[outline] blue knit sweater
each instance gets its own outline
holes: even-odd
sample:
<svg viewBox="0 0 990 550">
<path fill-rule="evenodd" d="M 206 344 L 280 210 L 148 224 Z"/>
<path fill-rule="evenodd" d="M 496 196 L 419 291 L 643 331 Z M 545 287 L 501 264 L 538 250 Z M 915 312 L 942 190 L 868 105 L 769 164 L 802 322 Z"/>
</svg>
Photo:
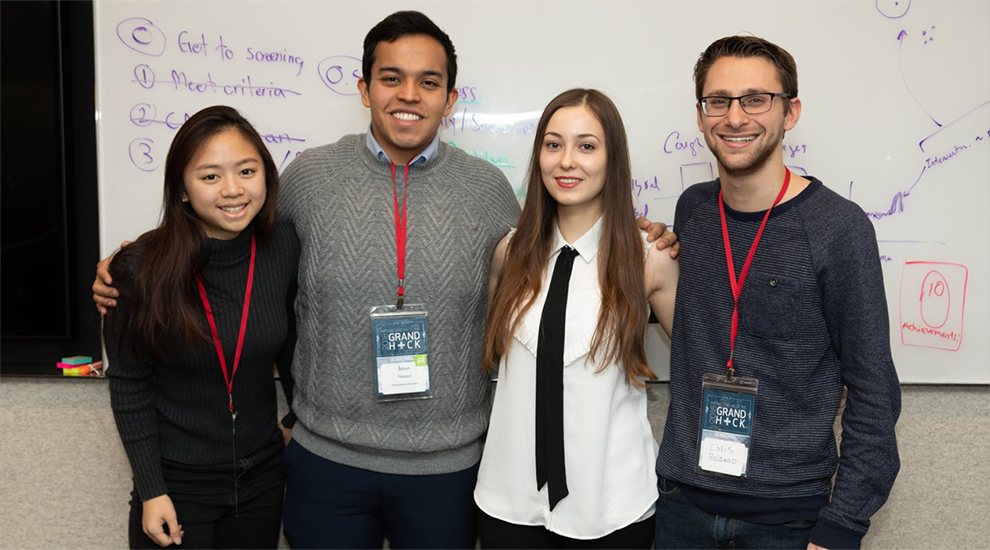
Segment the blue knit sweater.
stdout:
<svg viewBox="0 0 990 550">
<path fill-rule="evenodd" d="M 739 328 L 733 357 L 737 376 L 759 379 L 748 476 L 744 478 L 717 477 L 696 471 L 703 373 L 725 373 L 733 305 L 718 211 L 719 180 L 695 185 L 684 191 L 677 204 L 674 225 L 682 246 L 671 359 L 671 404 L 657 464 L 658 474 L 688 486 L 687 496 L 702 494 L 694 503 L 728 517 L 753 517 L 753 510 L 776 510 L 777 521 L 806 519 L 808 502 L 815 502 L 820 510 L 810 542 L 829 548 L 858 548 L 874 514 L 885 502 L 900 466 L 894 430 L 900 410 L 900 387 L 890 353 L 888 316 L 875 233 L 863 211 L 813 179 L 810 185 L 796 197 L 774 208 L 753 260 L 739 303 Z M 737 276 L 765 212 L 743 213 L 725 209 Z M 849 391 L 842 418 L 841 448 L 837 450 L 833 426 L 845 385 Z M 805 506 L 786 518 L 791 502 Z"/>
</svg>

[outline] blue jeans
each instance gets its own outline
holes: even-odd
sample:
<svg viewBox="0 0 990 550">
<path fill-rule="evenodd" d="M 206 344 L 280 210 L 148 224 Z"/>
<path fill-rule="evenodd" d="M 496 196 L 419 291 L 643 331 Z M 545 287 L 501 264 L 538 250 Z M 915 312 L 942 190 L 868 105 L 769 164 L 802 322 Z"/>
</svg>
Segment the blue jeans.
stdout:
<svg viewBox="0 0 990 550">
<path fill-rule="evenodd" d="M 656 550 L 671 549 L 725 549 L 806 550 L 810 535 L 815 525 L 814 521 L 795 521 L 774 525 L 767 525 L 749 522 L 712 514 L 694 505 L 682 493 L 677 483 L 660 476 L 658 480 L 659 497 L 656 505 L 655 526 L 655 546 Z"/>
<path fill-rule="evenodd" d="M 423 548 L 476 548 L 478 509 L 474 502 L 473 493 L 477 477 L 478 465 L 459 472 L 436 475 L 404 475 L 379 473 L 335 463 L 310 452 L 292 440 L 286 448 L 284 456 L 286 483 L 283 530 L 291 548 L 295 550 L 307 548 L 356 548 L 381 549 L 386 536 L 392 549 Z"/>
</svg>

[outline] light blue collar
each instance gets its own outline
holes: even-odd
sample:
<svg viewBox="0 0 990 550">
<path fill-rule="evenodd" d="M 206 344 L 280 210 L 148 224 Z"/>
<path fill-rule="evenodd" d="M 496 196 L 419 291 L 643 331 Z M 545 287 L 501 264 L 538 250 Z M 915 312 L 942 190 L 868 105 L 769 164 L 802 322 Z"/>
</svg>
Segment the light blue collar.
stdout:
<svg viewBox="0 0 990 550">
<path fill-rule="evenodd" d="M 415 157 L 409 162 L 409 166 L 415 166 L 424 165 L 436 155 L 439 149 L 439 135 L 437 134 L 425 150 Z M 380 160 L 384 162 L 391 162 L 390 158 L 373 135 L 370 123 L 368 129 L 366 136 L 366 147 Z"/>
</svg>

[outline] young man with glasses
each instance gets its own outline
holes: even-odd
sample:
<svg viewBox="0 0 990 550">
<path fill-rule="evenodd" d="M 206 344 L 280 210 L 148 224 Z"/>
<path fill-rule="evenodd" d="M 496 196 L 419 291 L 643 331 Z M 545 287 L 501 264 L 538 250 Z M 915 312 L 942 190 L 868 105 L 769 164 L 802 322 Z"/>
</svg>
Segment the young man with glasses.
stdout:
<svg viewBox="0 0 990 550">
<path fill-rule="evenodd" d="M 717 40 L 701 55 L 695 67 L 698 126 L 718 163 L 719 179 L 689 187 L 678 200 L 674 227 L 682 245 L 671 360 L 671 404 L 657 464 L 660 496 L 656 514 L 656 548 L 859 548 L 873 514 L 884 504 L 899 468 L 894 427 L 900 411 L 900 388 L 890 353 L 888 316 L 875 233 L 863 210 L 825 187 L 819 179 L 791 174 L 782 161 L 783 134 L 796 126 L 801 113 L 796 66 L 789 52 L 756 37 L 734 36 Z M 846 386 L 849 395 L 842 419 L 841 459 L 832 428 Z"/>
</svg>

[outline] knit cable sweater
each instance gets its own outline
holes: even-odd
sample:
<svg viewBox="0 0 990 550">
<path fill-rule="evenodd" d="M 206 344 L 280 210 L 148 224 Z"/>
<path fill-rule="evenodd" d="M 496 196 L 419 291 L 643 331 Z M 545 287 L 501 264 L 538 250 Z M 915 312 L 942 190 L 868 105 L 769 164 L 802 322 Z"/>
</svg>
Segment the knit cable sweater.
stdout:
<svg viewBox="0 0 990 550">
<path fill-rule="evenodd" d="M 237 413 L 236 440 L 232 446 L 233 429 L 226 385 L 213 342 L 200 346 L 166 346 L 166 362 L 156 362 L 142 345 L 134 355 L 128 338 L 120 342 L 120 314 L 131 305 L 132 288 L 122 287 L 117 311 L 107 315 L 104 328 L 112 411 L 133 472 L 138 494 L 143 501 L 169 492 L 161 470 L 161 458 L 185 464 L 211 465 L 231 462 L 249 455 L 278 438 L 276 395 L 272 366 L 279 364 L 284 379 L 291 363 L 294 340 L 292 305 L 298 260 L 298 244 L 290 228 L 279 223 L 267 243 L 258 243 L 249 317 L 240 361 L 233 385 L 233 403 Z M 233 364 L 248 273 L 252 228 L 230 241 L 208 239 L 209 259 L 202 272 L 230 374 Z M 122 252 L 114 261 L 113 270 L 126 276 L 114 278 L 120 281 L 134 277 L 140 258 Z M 202 325 L 209 331 L 204 312 Z"/>
<path fill-rule="evenodd" d="M 441 474 L 462 470 L 478 463 L 490 411 L 490 379 L 480 371 L 490 261 L 495 245 L 517 221 L 519 206 L 506 177 L 492 165 L 441 142 L 438 152 L 426 165 L 410 167 L 408 175 L 408 235 L 405 264 L 405 303 L 424 303 L 428 311 L 429 351 L 432 399 L 389 402 L 377 402 L 370 311 L 371 306 L 395 305 L 398 285 L 393 179 L 390 163 L 379 160 L 366 148 L 366 135 L 349 135 L 334 143 L 305 151 L 285 169 L 279 209 L 294 227 L 301 244 L 297 313 L 299 336 L 293 367 L 295 386 L 293 409 L 298 418 L 292 437 L 307 450 L 335 462 L 372 471 L 401 474 Z M 399 209 L 403 203 L 404 181 L 402 165 L 395 170 Z"/>
</svg>

